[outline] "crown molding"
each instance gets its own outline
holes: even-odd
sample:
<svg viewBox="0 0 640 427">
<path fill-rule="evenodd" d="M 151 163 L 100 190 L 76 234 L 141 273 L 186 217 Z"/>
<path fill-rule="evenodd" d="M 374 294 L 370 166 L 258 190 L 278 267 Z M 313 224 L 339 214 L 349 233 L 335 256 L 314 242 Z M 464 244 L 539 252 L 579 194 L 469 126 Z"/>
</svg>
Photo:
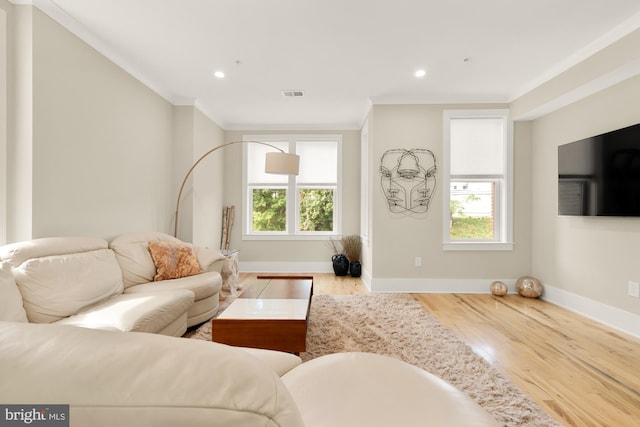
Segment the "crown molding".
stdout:
<svg viewBox="0 0 640 427">
<path fill-rule="evenodd" d="M 622 66 L 587 83 L 565 93 L 555 98 L 550 101 L 522 114 L 514 115 L 513 120 L 534 120 L 585 98 L 631 78 L 640 75 L 640 58 Z"/>
<path fill-rule="evenodd" d="M 438 104 L 508 104 L 509 100 L 506 96 L 495 94 L 488 94 L 486 95 L 427 95 L 421 96 L 403 95 L 397 96 L 391 95 L 371 97 L 370 100 L 372 105 L 420 105 L 429 104 L 433 105 Z"/>
<path fill-rule="evenodd" d="M 509 101 L 510 103 L 532 91 L 538 87 L 572 68 L 626 36 L 640 28 L 640 12 L 629 18 L 619 25 L 595 40 L 587 46 L 568 57 L 549 70 L 511 94 Z"/>
</svg>

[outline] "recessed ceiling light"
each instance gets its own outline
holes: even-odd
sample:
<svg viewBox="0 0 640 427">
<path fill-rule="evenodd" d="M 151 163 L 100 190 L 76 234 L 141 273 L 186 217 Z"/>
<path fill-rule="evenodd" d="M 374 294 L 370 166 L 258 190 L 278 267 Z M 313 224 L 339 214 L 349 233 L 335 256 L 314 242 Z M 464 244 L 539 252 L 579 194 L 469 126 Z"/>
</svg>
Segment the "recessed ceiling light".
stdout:
<svg viewBox="0 0 640 427">
<path fill-rule="evenodd" d="M 424 69 L 420 69 L 415 72 L 415 77 L 418 78 L 422 78 L 426 76 L 426 71 Z"/>
<path fill-rule="evenodd" d="M 221 79 L 225 77 L 225 73 L 222 71 L 215 71 L 214 74 L 215 77 Z"/>
</svg>

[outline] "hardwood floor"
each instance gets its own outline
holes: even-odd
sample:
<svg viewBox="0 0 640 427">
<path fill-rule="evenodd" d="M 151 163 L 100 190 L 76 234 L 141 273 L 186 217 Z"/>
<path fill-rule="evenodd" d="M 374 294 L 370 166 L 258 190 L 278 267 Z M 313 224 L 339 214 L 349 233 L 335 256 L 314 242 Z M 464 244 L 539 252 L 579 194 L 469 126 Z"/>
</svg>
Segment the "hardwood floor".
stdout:
<svg viewBox="0 0 640 427">
<path fill-rule="evenodd" d="M 298 276 L 312 275 L 314 278 L 314 294 L 359 294 L 368 293 L 368 290 L 359 278 L 353 278 L 349 276 L 336 276 L 332 273 L 315 273 L 311 274 L 291 273 L 260 273 L 260 274 L 276 276 L 285 276 L 289 275 Z M 259 274 L 247 273 L 240 273 L 239 283 L 245 285 L 249 284 Z"/>
<path fill-rule="evenodd" d="M 479 354 L 528 394 L 553 417 L 569 426 L 640 426 L 640 340 L 542 300 L 523 298 L 517 295 L 495 297 L 491 295 L 435 294 L 422 294 L 414 296 L 448 328 L 456 333 Z"/>
<path fill-rule="evenodd" d="M 567 426 L 629 427 L 640 426 L 640 340 L 542 300 L 522 298 L 516 294 L 498 298 L 490 295 L 445 294 L 419 294 L 414 296 L 446 326 L 460 337 L 479 354 L 531 397 L 552 416 Z M 326 274 L 313 274 L 315 294 L 356 294 L 367 293 L 366 287 L 357 279 Z M 251 280 L 255 275 L 241 273 L 241 282 Z"/>
</svg>

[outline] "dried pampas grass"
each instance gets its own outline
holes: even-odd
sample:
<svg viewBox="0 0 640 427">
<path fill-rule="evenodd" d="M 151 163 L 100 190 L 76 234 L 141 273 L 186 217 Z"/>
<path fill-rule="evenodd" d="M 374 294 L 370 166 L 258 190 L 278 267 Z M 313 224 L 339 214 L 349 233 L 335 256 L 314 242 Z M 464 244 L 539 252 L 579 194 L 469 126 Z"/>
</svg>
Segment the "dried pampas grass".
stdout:
<svg viewBox="0 0 640 427">
<path fill-rule="evenodd" d="M 362 251 L 361 244 L 361 239 L 359 235 L 349 235 L 343 237 L 341 241 L 344 253 L 350 262 L 357 262 L 361 261 L 361 255 Z"/>
</svg>

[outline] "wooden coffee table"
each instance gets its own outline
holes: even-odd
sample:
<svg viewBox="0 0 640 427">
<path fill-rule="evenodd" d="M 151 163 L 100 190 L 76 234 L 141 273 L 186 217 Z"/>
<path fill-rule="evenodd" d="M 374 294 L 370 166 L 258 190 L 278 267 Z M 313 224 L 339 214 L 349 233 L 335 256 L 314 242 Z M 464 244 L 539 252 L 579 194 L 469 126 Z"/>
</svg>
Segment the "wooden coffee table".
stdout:
<svg viewBox="0 0 640 427">
<path fill-rule="evenodd" d="M 309 312 L 313 290 L 313 277 L 275 277 L 259 276 L 257 280 L 252 284 L 217 317 L 212 320 L 212 341 L 231 345 L 275 350 L 296 353 L 306 351 L 306 335 Z"/>
</svg>

